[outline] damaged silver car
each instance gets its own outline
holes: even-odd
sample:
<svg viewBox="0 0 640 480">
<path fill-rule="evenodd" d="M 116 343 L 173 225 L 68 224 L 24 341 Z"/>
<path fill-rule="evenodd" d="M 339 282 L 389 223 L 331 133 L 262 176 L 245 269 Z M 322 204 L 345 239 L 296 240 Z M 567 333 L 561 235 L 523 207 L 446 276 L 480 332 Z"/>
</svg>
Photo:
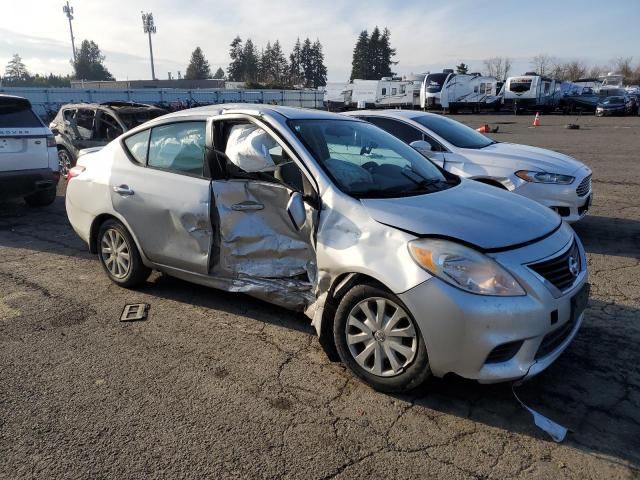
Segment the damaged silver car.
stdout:
<svg viewBox="0 0 640 480">
<path fill-rule="evenodd" d="M 531 377 L 545 369 L 565 350 L 580 328 L 588 298 L 587 266 L 583 247 L 571 228 L 554 212 L 526 198 L 450 174 L 430 162 L 407 145 L 372 124 L 325 112 L 264 105 L 241 104 L 202 107 L 170 114 L 137 127 L 96 152 L 84 154 L 70 172 L 66 203 L 70 224 L 98 257 L 111 281 L 126 288 L 144 283 L 152 269 L 186 280 L 232 292 L 240 292 L 308 314 L 325 347 L 336 352 L 355 374 L 381 391 L 406 391 L 419 385 L 431 375 L 440 377 L 450 373 L 487 383 Z"/>
</svg>

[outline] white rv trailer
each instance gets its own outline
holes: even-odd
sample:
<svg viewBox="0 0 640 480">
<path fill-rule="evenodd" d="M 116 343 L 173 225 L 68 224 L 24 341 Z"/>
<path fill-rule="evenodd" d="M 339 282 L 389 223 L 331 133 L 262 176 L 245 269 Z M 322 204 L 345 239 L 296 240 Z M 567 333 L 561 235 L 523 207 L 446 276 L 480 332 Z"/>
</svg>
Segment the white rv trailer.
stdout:
<svg viewBox="0 0 640 480">
<path fill-rule="evenodd" d="M 413 74 L 404 79 L 397 77 L 383 77 L 378 84 L 375 105 L 377 107 L 395 107 L 414 108 L 419 106 L 420 100 L 420 88 L 423 80 L 426 74 Z"/>
<path fill-rule="evenodd" d="M 520 110 L 534 110 L 551 111 L 556 107 L 561 97 L 561 82 L 548 77 L 544 77 L 528 71 L 524 75 L 507 78 L 504 91 L 503 103 L 506 107 L 511 108 L 515 111 Z"/>
<path fill-rule="evenodd" d="M 449 76 L 453 74 L 453 69 L 445 69 L 440 73 L 429 73 L 425 76 L 420 89 L 420 108 L 425 110 L 430 109 L 441 109 L 440 100 L 440 94 L 442 87 L 447 80 Z"/>
<path fill-rule="evenodd" d="M 344 104 L 346 108 L 356 108 L 361 109 L 366 108 L 385 107 L 383 108 L 395 107 L 416 108 L 419 104 L 419 93 L 422 80 L 425 74 L 412 75 L 404 79 L 397 77 L 385 77 L 380 80 L 368 80 L 354 79 L 351 84 L 347 85 L 344 91 Z"/>
<path fill-rule="evenodd" d="M 324 88 L 323 101 L 329 111 L 344 109 L 345 105 L 345 96 L 350 84 L 347 82 L 328 82 Z"/>
<path fill-rule="evenodd" d="M 440 94 L 440 103 L 443 109 L 447 109 L 451 113 L 455 113 L 457 110 L 466 108 L 475 111 L 492 106 L 496 106 L 499 100 L 499 95 L 498 80 L 494 77 L 488 76 L 484 76 L 479 73 L 471 73 L 469 74 L 450 74 L 442 87 Z"/>
</svg>

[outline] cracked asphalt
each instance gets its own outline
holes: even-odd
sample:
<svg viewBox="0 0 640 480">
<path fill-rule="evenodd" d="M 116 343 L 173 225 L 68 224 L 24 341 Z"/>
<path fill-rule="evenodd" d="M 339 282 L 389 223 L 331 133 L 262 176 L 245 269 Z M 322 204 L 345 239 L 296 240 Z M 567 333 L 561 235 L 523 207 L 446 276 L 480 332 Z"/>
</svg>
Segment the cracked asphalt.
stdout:
<svg viewBox="0 0 640 480">
<path fill-rule="evenodd" d="M 456 378 L 431 381 L 410 396 L 392 396 L 374 392 L 325 355 L 305 317 L 251 298 L 197 286 L 156 273 L 138 292 L 113 286 L 67 223 L 62 190 L 53 207 L 30 209 L 18 202 L 0 203 L 0 479 L 102 478 L 106 479 L 179 478 L 439 478 L 640 479 L 640 118 L 579 118 L 580 131 L 563 128 L 576 117 L 543 116 L 541 128 L 529 129 L 532 117 L 458 115 L 458 119 L 475 127 L 486 122 L 501 125 L 496 140 L 531 144 L 563 151 L 585 161 L 594 171 L 595 200 L 589 216 L 575 227 L 588 252 L 592 297 L 583 328 L 565 354 L 545 372 L 517 389 L 525 403 L 572 429 L 565 441 L 557 445 L 533 425 L 530 415 L 513 398 L 510 385 L 483 386 Z M 119 323 L 124 303 L 149 302 L 150 316 L 146 322 Z"/>
</svg>

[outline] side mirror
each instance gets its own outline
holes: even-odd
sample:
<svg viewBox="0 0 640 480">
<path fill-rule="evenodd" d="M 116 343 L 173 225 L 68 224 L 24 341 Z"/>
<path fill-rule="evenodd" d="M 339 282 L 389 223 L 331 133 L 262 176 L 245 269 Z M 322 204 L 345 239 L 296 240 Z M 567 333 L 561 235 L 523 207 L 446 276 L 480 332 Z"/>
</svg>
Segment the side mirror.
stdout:
<svg viewBox="0 0 640 480">
<path fill-rule="evenodd" d="M 57 127 L 50 127 L 50 129 L 53 135 L 56 136 L 54 135 L 59 135 L 60 133 Z"/>
<path fill-rule="evenodd" d="M 302 194 L 298 192 L 295 192 L 291 194 L 289 201 L 287 205 L 287 211 L 293 223 L 297 230 L 301 230 L 306 221 L 306 212 Z"/>
<path fill-rule="evenodd" d="M 432 145 L 429 143 L 423 140 L 418 140 L 411 142 L 409 145 L 414 149 L 423 155 L 423 156 L 428 157 L 429 155 L 433 150 Z"/>
</svg>

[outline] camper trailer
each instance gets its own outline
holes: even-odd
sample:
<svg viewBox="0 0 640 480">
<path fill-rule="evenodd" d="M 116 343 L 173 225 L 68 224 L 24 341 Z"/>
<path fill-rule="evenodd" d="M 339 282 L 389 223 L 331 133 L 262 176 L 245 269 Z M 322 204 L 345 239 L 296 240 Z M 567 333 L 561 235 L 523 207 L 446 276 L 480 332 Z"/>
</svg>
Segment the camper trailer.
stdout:
<svg viewBox="0 0 640 480">
<path fill-rule="evenodd" d="M 440 94 L 443 86 L 449 76 L 453 74 L 453 69 L 445 69 L 440 73 L 430 73 L 425 76 L 420 91 L 420 107 L 425 110 L 432 109 L 441 109 L 440 100 Z"/>
<path fill-rule="evenodd" d="M 345 109 L 345 96 L 350 84 L 347 82 L 328 82 L 324 88 L 323 101 L 328 111 L 335 111 Z"/>
<path fill-rule="evenodd" d="M 552 111 L 557 106 L 561 96 L 561 82 L 548 77 L 544 77 L 532 72 L 528 72 L 523 75 L 514 77 L 506 78 L 503 102 L 506 108 L 511 108 L 515 111 L 524 110 L 533 110 Z"/>
<path fill-rule="evenodd" d="M 495 77 L 483 76 L 479 73 L 472 73 L 470 74 L 450 74 L 442 87 L 440 94 L 440 103 L 443 109 L 447 109 L 450 113 L 454 113 L 459 110 L 464 109 L 468 109 L 475 112 L 482 109 L 494 107 L 499 104 L 499 95 L 498 82 Z"/>
<path fill-rule="evenodd" d="M 402 108 L 414 108 L 419 106 L 420 102 L 420 89 L 423 80 L 426 74 L 421 74 L 415 75 L 413 74 L 404 79 L 397 77 L 383 77 L 378 84 L 375 106 L 381 108 L 397 107 Z"/>
</svg>

